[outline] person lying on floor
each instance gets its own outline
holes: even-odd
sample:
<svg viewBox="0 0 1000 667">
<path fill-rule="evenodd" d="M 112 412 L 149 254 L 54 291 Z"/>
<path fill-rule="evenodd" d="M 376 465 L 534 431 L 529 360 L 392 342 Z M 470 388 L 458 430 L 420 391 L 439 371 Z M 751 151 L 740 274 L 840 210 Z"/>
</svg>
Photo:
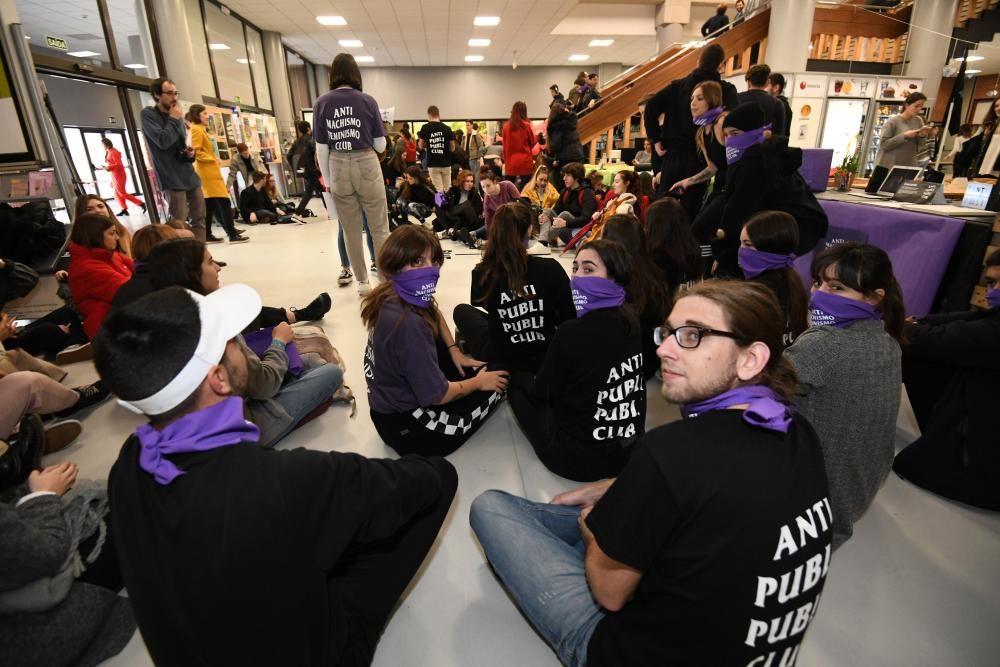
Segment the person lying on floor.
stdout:
<svg viewBox="0 0 1000 667">
<path fill-rule="evenodd" d="M 109 316 L 95 342 L 95 365 L 103 381 L 122 402 L 150 418 L 125 443 L 110 473 L 108 495 L 123 577 L 145 646 L 156 665 L 369 665 L 391 613 L 427 555 L 450 508 L 457 486 L 457 474 L 447 460 L 409 456 L 396 461 L 370 460 L 355 454 L 306 450 L 277 451 L 258 447 L 259 429 L 245 420 L 240 388 L 248 379 L 239 334 L 260 312 L 261 299 L 252 288 L 237 283 L 204 295 L 177 286 L 155 292 Z"/>
<path fill-rule="evenodd" d="M 764 286 L 753 283 L 712 281 L 696 285 L 677 301 L 665 325 L 657 329 L 665 400 L 682 406 L 688 418 L 659 427 L 640 439 L 620 476 L 557 495 L 549 505 L 494 490 L 481 495 L 471 504 L 470 523 L 497 577 L 523 613 L 567 667 L 614 665 L 793 665 L 824 585 L 831 553 L 831 513 L 823 455 L 816 433 L 789 405 L 795 393 L 795 373 L 782 357 L 784 321 L 775 298 Z"/>
<path fill-rule="evenodd" d="M 460 304 L 454 309 L 453 318 L 464 349 L 473 357 L 488 362 L 499 362 L 508 370 L 537 372 L 557 328 L 563 322 L 576 317 L 570 290 L 569 277 L 556 259 L 529 255 L 525 247 L 531 242 L 532 214 L 528 206 L 520 203 L 502 204 L 495 212 L 481 261 L 473 268 L 470 304 Z"/>
<path fill-rule="evenodd" d="M 645 430 L 646 399 L 641 336 L 653 333 L 641 331 L 639 322 L 631 307 L 625 305 L 626 291 L 632 280 L 631 266 L 625 248 L 616 241 L 599 240 L 585 244 L 578 252 L 573 263 L 572 294 L 579 319 L 565 321 L 558 328 L 537 374 L 516 373 L 510 387 L 510 404 L 517 421 L 542 463 L 552 472 L 577 481 L 591 481 L 617 474 L 627 462 L 634 443 Z"/>
<path fill-rule="evenodd" d="M 379 253 L 377 261 L 379 275 L 385 280 L 363 298 L 361 317 L 368 333 L 364 365 L 372 421 L 381 438 L 400 455 L 412 453 L 446 456 L 456 450 L 483 425 L 503 397 L 508 381 L 507 371 L 487 370 L 484 363 L 463 353 L 457 344 L 433 297 L 444 258 L 439 241 L 433 232 L 421 226 L 404 224 L 393 231 Z"/>
</svg>

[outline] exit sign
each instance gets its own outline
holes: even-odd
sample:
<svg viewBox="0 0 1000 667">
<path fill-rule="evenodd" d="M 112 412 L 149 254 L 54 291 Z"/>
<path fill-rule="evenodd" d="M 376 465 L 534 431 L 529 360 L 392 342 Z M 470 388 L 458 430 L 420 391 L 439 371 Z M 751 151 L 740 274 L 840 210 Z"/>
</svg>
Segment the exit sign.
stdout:
<svg viewBox="0 0 1000 667">
<path fill-rule="evenodd" d="M 68 51 L 68 42 L 64 39 L 48 35 L 45 35 L 45 41 L 47 46 L 54 49 L 60 49 L 58 50 Z"/>
</svg>

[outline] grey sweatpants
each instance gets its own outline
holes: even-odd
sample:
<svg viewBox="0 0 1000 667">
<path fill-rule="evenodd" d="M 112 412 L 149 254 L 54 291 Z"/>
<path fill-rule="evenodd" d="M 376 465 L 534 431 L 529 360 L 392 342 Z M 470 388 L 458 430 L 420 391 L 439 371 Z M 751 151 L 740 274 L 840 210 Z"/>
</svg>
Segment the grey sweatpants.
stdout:
<svg viewBox="0 0 1000 667">
<path fill-rule="evenodd" d="M 370 150 L 348 152 L 329 151 L 329 171 L 332 182 L 330 189 L 336 208 L 338 219 L 344 232 L 347 252 L 355 277 L 359 283 L 368 283 L 368 272 L 363 249 L 362 209 L 365 214 L 374 244 L 376 258 L 389 234 L 386 195 L 381 169 L 375 152 Z"/>
</svg>

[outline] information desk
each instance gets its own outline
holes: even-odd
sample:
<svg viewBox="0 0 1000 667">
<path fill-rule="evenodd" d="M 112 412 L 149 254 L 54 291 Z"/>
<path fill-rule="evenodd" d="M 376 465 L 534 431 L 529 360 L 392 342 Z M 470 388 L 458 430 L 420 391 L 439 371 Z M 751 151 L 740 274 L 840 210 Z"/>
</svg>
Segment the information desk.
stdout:
<svg viewBox="0 0 1000 667">
<path fill-rule="evenodd" d="M 897 279 L 902 287 L 907 316 L 922 317 L 931 312 L 937 293 L 966 223 L 962 218 L 924 213 L 883 202 L 852 197 L 838 193 L 823 193 L 818 197 L 829 219 L 828 237 L 820 244 L 839 241 L 856 241 L 872 244 L 885 250 L 890 257 Z M 807 284 L 811 284 L 810 267 L 814 252 L 796 259 L 795 267 Z"/>
</svg>

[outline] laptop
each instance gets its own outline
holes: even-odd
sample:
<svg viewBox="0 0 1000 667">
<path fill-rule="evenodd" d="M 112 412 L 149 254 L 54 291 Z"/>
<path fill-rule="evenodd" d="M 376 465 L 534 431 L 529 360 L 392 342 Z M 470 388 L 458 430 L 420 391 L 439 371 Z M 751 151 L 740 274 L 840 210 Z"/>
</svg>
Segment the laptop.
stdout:
<svg viewBox="0 0 1000 667">
<path fill-rule="evenodd" d="M 871 199 L 887 200 L 892 199 L 896 192 L 905 180 L 917 180 L 922 173 L 923 169 L 919 167 L 907 167 L 897 166 L 891 168 L 881 185 L 878 191 L 874 194 L 865 192 L 857 193 L 849 193 L 854 196 Z"/>
</svg>

